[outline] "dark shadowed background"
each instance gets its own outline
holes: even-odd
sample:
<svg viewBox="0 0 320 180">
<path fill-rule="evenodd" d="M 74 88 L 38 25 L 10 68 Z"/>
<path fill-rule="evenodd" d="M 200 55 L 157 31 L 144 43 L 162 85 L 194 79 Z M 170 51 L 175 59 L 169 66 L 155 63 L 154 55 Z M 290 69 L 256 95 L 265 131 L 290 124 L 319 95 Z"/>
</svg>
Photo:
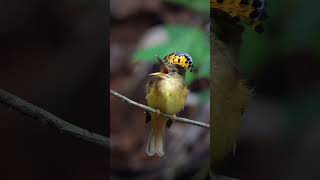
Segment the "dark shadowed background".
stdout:
<svg viewBox="0 0 320 180">
<path fill-rule="evenodd" d="M 255 94 L 249 105 L 243 124 L 239 149 L 241 179 L 278 180 L 319 179 L 320 143 L 320 117 L 319 104 L 320 98 L 319 94 L 320 86 L 320 58 L 319 54 L 320 34 L 320 25 L 318 9 L 320 2 L 316 0 L 305 1 L 301 0 L 267 0 L 267 11 L 270 17 L 265 24 L 265 33 L 260 35 L 247 29 L 243 36 L 243 43 L 241 49 L 241 70 L 249 80 L 250 85 L 254 88 Z"/>
<path fill-rule="evenodd" d="M 221 174 L 239 178 L 243 180 L 281 180 L 320 179 L 319 163 L 320 159 L 320 94 L 320 48 L 320 17 L 319 10 L 320 2 L 316 0 L 305 1 L 301 0 L 265 0 L 267 13 L 269 17 L 263 24 L 266 32 L 259 34 L 244 24 L 245 30 L 242 35 L 242 43 L 240 49 L 240 62 L 238 67 L 243 78 L 247 80 L 249 86 L 253 91 L 253 95 L 242 119 L 242 125 L 236 153 L 231 152 L 224 162 Z M 239 35 L 235 28 L 225 26 L 223 31 L 229 34 L 230 39 L 234 40 Z M 219 69 L 210 72 L 218 74 Z M 226 126 L 225 132 L 231 129 Z M 224 21 L 226 25 L 229 21 Z M 214 146 L 211 150 L 215 151 Z"/>
<path fill-rule="evenodd" d="M 107 91 L 107 50 L 106 1 L 89 1 L 85 0 L 77 1 L 68 0 L 48 1 L 34 0 L 28 1 L 14 0 L 0 2 L 1 9 L 0 14 L 0 88 L 12 93 L 44 109 L 73 124 L 103 135 L 108 134 L 107 105 L 106 95 Z M 0 179 L 28 179 L 32 180 L 41 179 L 76 179 L 105 180 L 108 176 L 108 162 L 109 156 L 107 150 L 96 145 L 61 133 L 43 124 L 39 121 L 23 115 L 3 105 L 0 105 L 0 140 L 1 144 L 0 155 Z"/>
</svg>

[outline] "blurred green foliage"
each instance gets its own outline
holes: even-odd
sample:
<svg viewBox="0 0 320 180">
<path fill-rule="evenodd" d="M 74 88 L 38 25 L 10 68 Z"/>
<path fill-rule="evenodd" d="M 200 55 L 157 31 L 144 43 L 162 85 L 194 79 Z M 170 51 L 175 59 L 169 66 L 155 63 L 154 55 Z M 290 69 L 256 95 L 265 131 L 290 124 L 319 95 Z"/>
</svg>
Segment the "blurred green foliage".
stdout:
<svg viewBox="0 0 320 180">
<path fill-rule="evenodd" d="M 194 10 L 194 11 L 203 13 L 207 15 L 209 15 L 210 11 L 210 1 L 208 0 L 165 0 L 165 1 L 181 5 L 186 7 L 187 8 Z"/>
<path fill-rule="evenodd" d="M 248 27 L 243 34 L 243 41 L 240 53 L 240 67 L 243 72 L 249 76 L 253 77 L 261 72 L 265 73 L 265 66 L 275 63 L 274 59 L 286 61 L 298 52 L 306 52 L 313 55 L 320 56 L 320 51 L 318 50 L 320 46 L 320 14 L 318 9 L 320 6 L 320 0 L 310 0 L 306 1 L 300 0 L 267 0 L 267 12 L 269 16 L 264 26 L 266 31 L 262 34 L 258 34 Z M 286 114 L 288 114 L 287 131 L 287 137 L 295 136 L 297 132 L 301 133 L 309 127 L 312 123 L 317 122 L 320 116 L 318 109 L 320 99 L 318 82 L 314 82 L 309 79 L 310 73 L 304 77 L 307 82 L 308 86 L 304 85 L 303 90 L 299 90 L 298 86 L 301 82 L 290 82 L 294 85 L 292 90 L 290 89 L 288 94 L 281 98 L 282 105 L 287 108 Z M 303 68 L 303 61 L 308 59 L 301 59 L 301 68 Z M 315 58 L 315 61 L 319 61 L 319 58 Z M 288 79 L 293 77 L 284 77 Z M 284 83 L 284 80 L 280 80 Z"/>
<path fill-rule="evenodd" d="M 246 74 L 250 75 L 264 67 L 265 64 L 276 55 L 289 54 L 298 50 L 310 50 L 319 54 L 317 50 L 320 45 L 320 34 L 319 36 L 320 28 L 320 13 L 317 12 L 320 5 L 320 1 L 316 0 L 302 1 L 304 0 L 284 0 L 280 1 L 276 0 L 267 0 L 267 12 L 269 16 L 265 25 L 265 32 L 261 34 L 255 33 L 252 29 L 247 27 L 243 35 L 243 43 L 241 49 L 241 55 L 240 64 L 241 68 Z"/>
<path fill-rule="evenodd" d="M 308 126 L 313 123 L 318 123 L 319 121 L 320 113 L 319 109 L 320 95 L 319 93 L 320 87 L 316 87 L 318 88 L 310 89 L 306 88 L 305 93 L 303 94 L 295 94 L 285 99 L 287 101 L 284 101 L 288 116 L 289 116 L 289 122 L 286 122 L 291 125 L 291 128 L 287 130 L 294 134 L 297 132 L 301 132 Z"/>
<path fill-rule="evenodd" d="M 200 103 L 200 104 L 204 104 L 210 100 L 210 90 L 208 87 L 208 89 L 203 91 L 199 93 Z"/>
<path fill-rule="evenodd" d="M 194 72 L 186 72 L 186 83 L 189 85 L 195 80 L 199 78 L 209 78 L 210 72 L 210 46 L 208 34 L 204 32 L 204 30 L 195 27 L 175 25 L 164 26 L 169 38 L 167 42 L 156 46 L 137 50 L 133 55 L 133 61 L 146 61 L 154 63 L 159 63 L 156 59 L 156 55 L 162 58 L 174 51 L 181 52 L 186 52 L 192 57 L 194 65 Z"/>
</svg>

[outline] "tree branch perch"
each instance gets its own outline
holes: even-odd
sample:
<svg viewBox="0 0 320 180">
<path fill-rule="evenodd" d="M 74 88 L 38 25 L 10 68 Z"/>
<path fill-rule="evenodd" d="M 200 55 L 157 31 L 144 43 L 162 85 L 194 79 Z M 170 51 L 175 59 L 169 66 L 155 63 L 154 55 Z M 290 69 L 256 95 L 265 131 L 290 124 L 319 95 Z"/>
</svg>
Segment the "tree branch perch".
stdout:
<svg viewBox="0 0 320 180">
<path fill-rule="evenodd" d="M 146 110 L 150 112 L 156 113 L 157 111 L 154 109 L 145 105 L 138 103 L 116 92 L 110 89 L 110 94 L 120 99 L 129 104 L 131 104 L 138 107 Z M 194 125 L 201 127 L 208 128 L 210 128 L 210 125 L 205 123 L 199 122 L 185 118 L 180 117 L 176 117 L 175 120 L 179 122 L 186 123 Z M 171 118 L 172 118 L 172 115 L 166 113 L 160 112 L 160 114 L 166 117 Z"/>
<path fill-rule="evenodd" d="M 34 119 L 41 120 L 47 123 L 51 126 L 65 133 L 70 134 L 75 137 L 88 141 L 101 146 L 104 147 L 110 147 L 110 142 L 109 138 L 106 137 L 95 133 L 72 124 L 65 121 L 45 110 L 30 103 L 20 98 L 1 89 L 0 90 L 0 103 L 1 103 L 10 107 L 11 107 L 19 112 L 31 117 Z"/>
</svg>

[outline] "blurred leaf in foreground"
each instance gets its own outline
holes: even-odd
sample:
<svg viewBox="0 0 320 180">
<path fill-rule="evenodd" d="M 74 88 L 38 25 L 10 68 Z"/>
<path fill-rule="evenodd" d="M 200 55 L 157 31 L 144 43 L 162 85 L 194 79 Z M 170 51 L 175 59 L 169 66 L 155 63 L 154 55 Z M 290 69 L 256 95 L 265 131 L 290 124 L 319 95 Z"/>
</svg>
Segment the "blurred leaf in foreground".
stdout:
<svg viewBox="0 0 320 180">
<path fill-rule="evenodd" d="M 194 66 L 195 70 L 193 73 L 186 73 L 186 83 L 189 84 L 193 81 L 198 77 L 209 77 L 210 68 L 209 64 L 210 60 L 210 50 L 209 37 L 202 29 L 188 26 L 174 26 L 172 25 L 164 27 L 168 35 L 169 41 L 159 45 L 143 49 L 137 50 L 133 55 L 133 61 L 146 61 L 154 63 L 158 63 L 155 59 L 156 55 L 163 59 L 167 55 L 172 52 L 185 52 L 189 54 L 193 59 Z"/>
</svg>

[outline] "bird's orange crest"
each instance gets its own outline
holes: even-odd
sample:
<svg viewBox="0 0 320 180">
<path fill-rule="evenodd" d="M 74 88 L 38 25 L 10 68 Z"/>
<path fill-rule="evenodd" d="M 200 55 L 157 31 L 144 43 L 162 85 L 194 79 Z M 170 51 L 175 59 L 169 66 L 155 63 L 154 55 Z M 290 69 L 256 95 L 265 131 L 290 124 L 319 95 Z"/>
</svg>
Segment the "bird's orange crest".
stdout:
<svg viewBox="0 0 320 180">
<path fill-rule="evenodd" d="M 181 66 L 182 67 L 186 70 L 188 70 L 192 71 L 193 65 L 193 61 L 191 56 L 184 52 L 175 52 L 171 53 L 164 58 L 164 61 L 168 62 L 172 64 L 176 64 Z"/>
<path fill-rule="evenodd" d="M 226 13 L 232 17 L 239 19 L 246 24 L 253 27 L 256 31 L 260 33 L 263 31 L 262 22 L 263 21 L 268 17 L 266 13 L 265 6 L 265 0 L 211 0 L 211 8 L 222 11 Z"/>
</svg>

